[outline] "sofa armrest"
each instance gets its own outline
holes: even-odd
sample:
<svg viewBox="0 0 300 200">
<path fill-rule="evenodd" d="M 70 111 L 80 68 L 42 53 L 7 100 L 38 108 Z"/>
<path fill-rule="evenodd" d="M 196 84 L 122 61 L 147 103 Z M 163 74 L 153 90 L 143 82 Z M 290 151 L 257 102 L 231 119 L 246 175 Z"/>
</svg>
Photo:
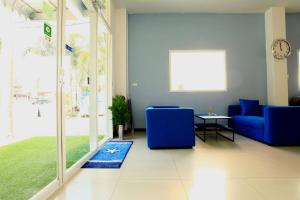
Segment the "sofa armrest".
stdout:
<svg viewBox="0 0 300 200">
<path fill-rule="evenodd" d="M 300 145 L 300 125 L 299 121 L 300 113 L 300 107 L 294 106 L 264 106 L 264 141 L 269 144 L 274 145 Z"/>
<path fill-rule="evenodd" d="M 241 106 L 239 105 L 229 105 L 228 108 L 228 116 L 231 117 L 231 116 L 240 115 L 241 113 Z"/>
</svg>

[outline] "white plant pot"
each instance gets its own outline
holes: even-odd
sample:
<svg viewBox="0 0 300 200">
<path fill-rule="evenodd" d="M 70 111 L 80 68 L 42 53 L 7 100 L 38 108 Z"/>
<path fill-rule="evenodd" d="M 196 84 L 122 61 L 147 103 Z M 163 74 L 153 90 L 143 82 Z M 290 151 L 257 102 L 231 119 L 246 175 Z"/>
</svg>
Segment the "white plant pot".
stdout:
<svg viewBox="0 0 300 200">
<path fill-rule="evenodd" d="M 118 132 L 119 140 L 123 140 L 123 135 L 124 129 L 123 125 L 118 125 Z"/>
</svg>

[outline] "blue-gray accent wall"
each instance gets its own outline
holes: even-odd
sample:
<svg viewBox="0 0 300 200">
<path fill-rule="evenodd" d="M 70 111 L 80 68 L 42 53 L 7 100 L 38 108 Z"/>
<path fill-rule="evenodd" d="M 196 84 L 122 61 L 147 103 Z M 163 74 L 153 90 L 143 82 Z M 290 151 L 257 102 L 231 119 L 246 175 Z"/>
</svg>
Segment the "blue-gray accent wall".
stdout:
<svg viewBox="0 0 300 200">
<path fill-rule="evenodd" d="M 299 68 L 297 51 L 300 50 L 300 14 L 299 13 L 295 14 L 288 14 L 286 17 L 287 38 L 290 43 L 291 43 L 292 51 L 291 55 L 288 59 L 288 63 L 289 83 L 289 97 L 300 96 L 300 91 L 298 82 L 300 77 L 298 72 Z"/>
<path fill-rule="evenodd" d="M 129 94 L 132 101 L 134 122 L 136 128 L 145 128 L 145 107 L 149 105 L 178 105 L 182 106 L 193 107 L 196 113 L 207 113 L 210 105 L 215 113 L 227 114 L 227 105 L 237 103 L 240 98 L 260 99 L 261 103 L 266 103 L 267 97 L 266 62 L 265 49 L 265 39 L 264 14 L 130 14 L 128 21 L 128 62 Z M 182 92 L 175 93 L 169 92 L 169 49 L 225 49 L 227 54 L 227 79 L 228 91 L 224 92 Z M 137 83 L 137 86 L 132 86 L 132 83 Z"/>
</svg>

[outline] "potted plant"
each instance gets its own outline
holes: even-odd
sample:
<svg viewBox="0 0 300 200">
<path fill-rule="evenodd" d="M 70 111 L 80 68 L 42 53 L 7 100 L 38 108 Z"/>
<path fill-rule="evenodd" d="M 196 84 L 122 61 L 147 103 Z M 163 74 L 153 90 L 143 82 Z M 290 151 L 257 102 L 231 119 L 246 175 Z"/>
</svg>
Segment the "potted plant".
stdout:
<svg viewBox="0 0 300 200">
<path fill-rule="evenodd" d="M 125 97 L 121 95 L 117 95 L 113 98 L 112 105 L 112 106 L 108 108 L 112 111 L 112 115 L 113 125 L 118 128 L 118 133 L 119 137 L 122 141 L 123 137 L 124 125 L 129 121 L 130 117 L 130 115 L 127 103 Z"/>
</svg>

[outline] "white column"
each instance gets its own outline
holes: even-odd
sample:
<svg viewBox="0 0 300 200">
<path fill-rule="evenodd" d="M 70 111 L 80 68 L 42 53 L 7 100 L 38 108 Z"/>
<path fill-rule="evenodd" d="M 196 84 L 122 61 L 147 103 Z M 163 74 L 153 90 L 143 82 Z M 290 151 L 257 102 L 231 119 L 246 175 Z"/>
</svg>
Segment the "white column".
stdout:
<svg viewBox="0 0 300 200">
<path fill-rule="evenodd" d="M 127 61 L 128 53 L 128 46 L 127 42 L 128 28 L 128 17 L 126 8 L 116 8 L 114 11 L 114 30 L 113 28 L 114 34 L 113 32 L 114 40 L 114 58 L 113 77 L 113 94 L 116 95 L 124 95 L 126 98 L 128 95 L 128 59 Z"/>
<path fill-rule="evenodd" d="M 93 150 L 97 148 L 98 126 L 98 120 L 97 89 L 97 74 L 98 76 L 97 69 L 97 28 L 98 30 L 97 12 L 91 12 L 90 15 L 90 46 L 91 56 L 89 69 L 90 87 L 90 110 L 90 150 Z"/>
<path fill-rule="evenodd" d="M 285 7 L 273 7 L 265 12 L 265 23 L 266 45 L 266 49 L 267 71 L 267 82 L 268 100 L 268 104 L 271 105 L 285 106 L 288 105 L 288 82 L 287 63 L 287 59 L 281 60 L 277 60 L 273 57 L 271 47 L 273 41 L 277 39 L 286 38 L 285 10 Z"/>
</svg>

